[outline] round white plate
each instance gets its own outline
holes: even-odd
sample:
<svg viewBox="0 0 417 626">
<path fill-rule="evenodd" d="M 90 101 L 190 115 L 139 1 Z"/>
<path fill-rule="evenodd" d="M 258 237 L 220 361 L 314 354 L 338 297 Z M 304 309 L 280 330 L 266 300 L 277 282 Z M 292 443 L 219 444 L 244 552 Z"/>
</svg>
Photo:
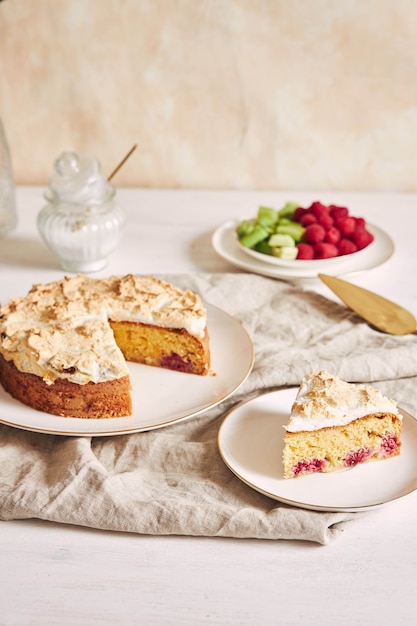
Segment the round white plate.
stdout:
<svg viewBox="0 0 417 626">
<path fill-rule="evenodd" d="M 242 250 L 242 246 L 238 243 L 235 232 L 237 222 L 229 221 L 217 229 L 212 236 L 212 244 L 214 249 L 222 258 L 241 269 L 274 278 L 291 279 L 316 278 L 318 273 L 328 269 L 328 267 L 323 267 L 321 260 L 320 267 L 311 265 L 299 267 L 276 266 L 258 259 Z M 368 228 L 374 236 L 374 242 L 359 253 L 337 258 L 337 274 L 342 275 L 347 275 L 365 271 L 381 265 L 391 257 L 394 251 L 394 244 L 388 235 L 382 230 L 368 223 Z"/>
<path fill-rule="evenodd" d="M 160 428 L 195 416 L 219 403 L 238 389 L 248 376 L 253 366 L 254 352 L 252 341 L 241 323 L 217 307 L 206 304 L 210 342 L 213 375 L 202 376 L 187 374 L 139 364 L 129 363 L 132 388 L 133 415 L 129 417 L 102 419 L 81 419 L 55 416 L 35 410 L 15 400 L 0 387 L 0 422 L 12 426 L 31 431 L 61 435 L 88 436 L 102 436 L 126 434 Z"/>
<path fill-rule="evenodd" d="M 401 454 L 391 459 L 365 463 L 343 471 L 331 473 L 318 473 L 291 479 L 284 479 L 282 463 L 284 428 L 298 389 L 292 388 L 269 393 L 239 405 L 228 414 L 219 430 L 219 450 L 226 465 L 245 483 L 257 491 L 273 499 L 295 506 L 313 510 L 332 511 L 358 511 L 373 508 L 406 495 L 417 489 L 417 420 L 402 409 L 403 427 Z"/>
</svg>

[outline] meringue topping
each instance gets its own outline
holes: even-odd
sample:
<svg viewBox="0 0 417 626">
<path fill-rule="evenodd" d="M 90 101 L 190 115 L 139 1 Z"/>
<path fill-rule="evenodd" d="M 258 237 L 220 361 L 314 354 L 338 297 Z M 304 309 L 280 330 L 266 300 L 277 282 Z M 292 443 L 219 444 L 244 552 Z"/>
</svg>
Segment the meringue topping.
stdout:
<svg viewBox="0 0 417 626">
<path fill-rule="evenodd" d="M 64 378 L 79 384 L 112 380 L 128 374 L 128 369 L 124 358 L 116 343 L 108 320 L 136 322 L 186 330 L 197 337 L 203 337 L 207 320 L 207 314 L 198 295 L 190 291 L 183 291 L 157 278 L 129 275 L 121 277 L 115 276 L 105 279 L 94 279 L 86 276 L 78 275 L 54 282 L 34 285 L 26 297 L 10 300 L 8 304 L 0 309 L 0 352 L 6 360 L 12 360 L 18 370 L 42 377 L 49 385 L 57 378 Z"/>
<path fill-rule="evenodd" d="M 328 427 L 345 425 L 369 414 L 382 413 L 393 413 L 401 418 L 396 403 L 392 400 L 382 395 L 380 391 L 372 387 L 361 384 L 355 384 L 344 382 L 337 377 L 325 371 L 307 374 L 302 381 L 294 403 L 292 407 L 289 421 L 286 427 L 287 432 L 313 431 Z"/>
</svg>

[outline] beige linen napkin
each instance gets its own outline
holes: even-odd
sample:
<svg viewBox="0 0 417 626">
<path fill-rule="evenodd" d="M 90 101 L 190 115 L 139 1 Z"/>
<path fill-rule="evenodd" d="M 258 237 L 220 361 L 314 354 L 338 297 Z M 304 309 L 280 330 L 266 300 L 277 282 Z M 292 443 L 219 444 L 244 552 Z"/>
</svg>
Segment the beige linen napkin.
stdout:
<svg viewBox="0 0 417 626">
<path fill-rule="evenodd" d="M 290 284 L 250 274 L 197 274 L 162 276 L 176 285 L 198 291 L 206 301 L 220 307 L 241 321 L 253 339 L 255 348 L 255 361 L 253 372 L 238 392 L 218 406 L 195 418 L 157 430 L 123 436 L 90 438 L 54 436 L 27 432 L 2 425 L 0 429 L 0 520 L 34 518 L 110 530 L 156 535 L 178 535 L 272 539 L 299 539 L 328 544 L 356 514 L 318 512 L 289 507 L 260 494 L 241 482 L 222 462 L 217 445 L 218 430 L 229 408 L 258 390 L 298 384 L 307 371 L 325 368 L 347 380 L 376 382 L 382 391 L 396 398 L 401 406 L 413 413 L 417 412 L 416 394 L 417 372 L 417 336 L 393 337 L 375 331 L 343 306 L 310 291 L 304 291 Z"/>
</svg>

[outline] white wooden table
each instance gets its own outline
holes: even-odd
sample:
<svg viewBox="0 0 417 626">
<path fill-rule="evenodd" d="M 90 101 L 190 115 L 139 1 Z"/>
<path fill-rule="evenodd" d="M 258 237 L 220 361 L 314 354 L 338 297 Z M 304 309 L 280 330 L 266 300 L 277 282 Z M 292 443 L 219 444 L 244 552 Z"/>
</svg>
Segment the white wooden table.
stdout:
<svg viewBox="0 0 417 626">
<path fill-rule="evenodd" d="M 417 492 L 368 513 L 345 528 L 344 534 L 326 547 L 300 542 L 140 536 L 104 532 L 37 521 L 0 522 L 0 626 L 142 625 L 278 625 L 294 626 L 312 624 L 324 626 L 411 624 L 417 621 Z M 260 203 L 278 207 L 290 198 L 305 203 L 314 200 L 345 204 L 356 215 L 362 215 L 389 233 L 396 245 L 395 255 L 383 265 L 350 280 L 398 302 L 417 314 L 416 272 L 417 268 L 416 221 L 417 195 L 312 193 L 168 191 L 118 190 L 119 200 L 128 213 L 129 227 L 122 243 L 99 276 L 112 273 L 215 272 L 239 271 L 221 259 L 211 248 L 211 233 L 226 220 L 252 216 Z M 33 283 L 54 280 L 63 276 L 57 261 L 41 241 L 36 229 L 36 216 L 43 203 L 41 188 L 18 188 L 19 227 L 7 240 L 0 241 L 0 302 L 12 295 L 23 295 Z M 326 287 L 318 284 L 312 287 L 332 298 Z"/>
</svg>

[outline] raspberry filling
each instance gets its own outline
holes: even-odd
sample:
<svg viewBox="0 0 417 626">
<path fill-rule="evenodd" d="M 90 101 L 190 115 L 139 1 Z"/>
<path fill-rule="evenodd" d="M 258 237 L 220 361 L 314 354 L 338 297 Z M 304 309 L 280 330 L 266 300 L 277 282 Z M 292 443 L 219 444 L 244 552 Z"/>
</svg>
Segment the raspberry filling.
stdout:
<svg viewBox="0 0 417 626">
<path fill-rule="evenodd" d="M 382 440 L 381 445 L 381 454 L 384 456 L 389 456 L 393 454 L 399 447 L 401 445 L 398 439 L 395 435 L 385 435 Z"/>
<path fill-rule="evenodd" d="M 174 352 L 163 356 L 160 361 L 160 365 L 164 368 L 182 372 L 190 372 L 192 369 L 192 364 L 190 361 Z"/>
<path fill-rule="evenodd" d="M 327 459 L 320 459 L 314 458 L 316 459 L 304 460 L 299 462 L 294 466 L 293 471 L 293 475 L 297 476 L 304 473 L 309 473 L 320 472 L 324 468 L 327 463 Z"/>
<path fill-rule="evenodd" d="M 372 454 L 372 450 L 368 448 L 362 448 L 358 450 L 353 451 L 346 456 L 343 462 L 346 467 L 352 467 L 367 460 Z"/>
<path fill-rule="evenodd" d="M 322 471 L 328 462 L 327 459 L 322 459 L 315 458 L 307 460 L 299 461 L 293 468 L 293 477 L 303 474 L 313 473 Z M 343 463 L 346 468 L 353 467 L 367 460 L 376 452 L 371 449 L 366 447 L 351 452 L 344 458 Z M 391 456 L 399 448 L 401 444 L 397 437 L 394 435 L 385 435 L 381 440 L 380 454 L 385 457 Z"/>
</svg>

